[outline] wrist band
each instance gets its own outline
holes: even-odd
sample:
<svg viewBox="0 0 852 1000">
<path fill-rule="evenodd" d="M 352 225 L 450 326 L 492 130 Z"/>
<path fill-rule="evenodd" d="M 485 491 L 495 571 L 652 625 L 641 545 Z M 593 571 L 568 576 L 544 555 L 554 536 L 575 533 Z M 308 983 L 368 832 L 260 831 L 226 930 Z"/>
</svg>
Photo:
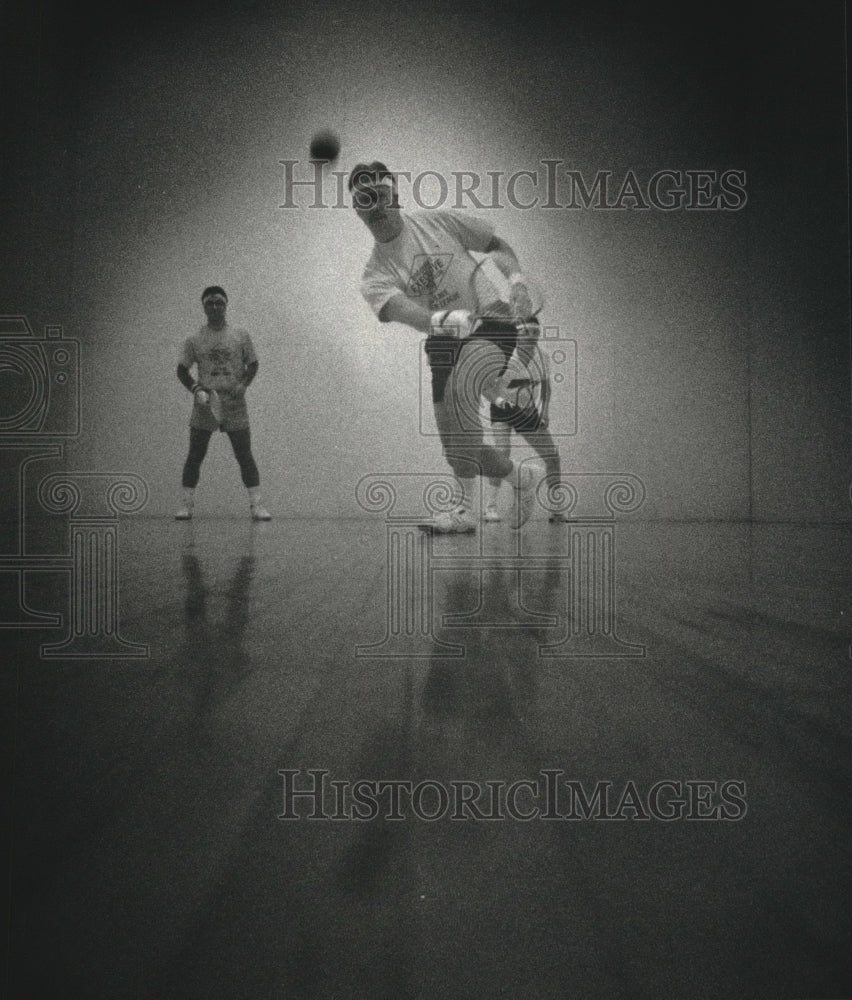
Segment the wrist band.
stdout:
<svg viewBox="0 0 852 1000">
<path fill-rule="evenodd" d="M 526 284 L 525 280 L 523 276 L 520 272 L 514 272 L 508 279 L 510 285 L 514 286 L 518 284 Z"/>
</svg>

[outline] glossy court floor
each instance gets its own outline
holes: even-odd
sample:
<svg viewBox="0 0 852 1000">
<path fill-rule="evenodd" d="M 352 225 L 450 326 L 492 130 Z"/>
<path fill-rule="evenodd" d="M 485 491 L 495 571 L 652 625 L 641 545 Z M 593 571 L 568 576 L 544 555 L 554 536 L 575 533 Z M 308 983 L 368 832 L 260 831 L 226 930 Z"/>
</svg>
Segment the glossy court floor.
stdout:
<svg viewBox="0 0 852 1000">
<path fill-rule="evenodd" d="M 850 539 L 848 526 L 618 521 L 612 556 L 614 644 L 598 647 L 572 625 L 570 527 L 536 519 L 522 533 L 531 569 L 518 568 L 518 539 L 505 524 L 429 543 L 427 562 L 394 563 L 385 521 L 368 516 L 346 520 L 204 518 L 186 524 L 139 515 L 120 520 L 118 620 L 122 639 L 149 647 L 141 659 L 47 660 L 38 651 L 63 629 L 8 631 L 7 704 L 14 704 L 11 884 L 11 980 L 15 997 L 194 998 L 703 998 L 852 997 L 850 949 Z M 640 806 L 611 819 L 571 812 L 564 797 L 535 814 L 532 790 L 521 788 L 513 818 L 438 817 L 441 789 L 541 780 L 546 771 L 563 789 L 609 782 L 615 798 L 635 786 Z M 311 769 L 327 771 L 326 781 L 430 781 L 416 811 L 403 796 L 397 818 L 358 819 L 344 797 L 340 819 L 309 819 L 313 801 L 286 797 L 287 787 L 309 788 Z M 652 787 L 665 781 L 701 799 L 670 819 L 640 817 Z M 26 598 L 33 608 L 69 600 L 64 576 L 33 573 Z M 741 782 L 741 805 L 721 819 L 720 790 L 724 781 Z M 409 600 L 393 603 L 394 588 L 411 568 Z M 337 807 L 329 784 L 325 814 Z"/>
</svg>

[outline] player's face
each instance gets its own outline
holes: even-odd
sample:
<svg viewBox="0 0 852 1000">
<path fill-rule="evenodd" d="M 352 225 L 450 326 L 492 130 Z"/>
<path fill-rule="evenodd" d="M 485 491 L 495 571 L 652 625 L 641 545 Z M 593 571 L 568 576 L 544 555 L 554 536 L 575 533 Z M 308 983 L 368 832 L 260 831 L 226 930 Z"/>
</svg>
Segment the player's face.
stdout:
<svg viewBox="0 0 852 1000">
<path fill-rule="evenodd" d="M 214 327 L 220 325 L 224 322 L 227 306 L 227 300 L 220 295 L 211 295 L 206 298 L 203 303 L 204 310 L 210 325 Z"/>
<path fill-rule="evenodd" d="M 398 215 L 399 209 L 393 185 L 389 181 L 382 183 L 358 184 L 353 191 L 353 205 L 357 214 L 367 224 L 380 224 L 385 222 L 390 218 Z"/>
</svg>

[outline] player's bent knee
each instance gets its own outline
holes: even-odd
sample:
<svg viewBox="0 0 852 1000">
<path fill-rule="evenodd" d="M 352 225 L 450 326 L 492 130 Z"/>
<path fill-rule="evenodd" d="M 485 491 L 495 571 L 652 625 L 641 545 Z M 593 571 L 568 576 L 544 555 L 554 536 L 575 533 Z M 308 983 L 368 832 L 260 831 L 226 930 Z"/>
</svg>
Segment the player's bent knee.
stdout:
<svg viewBox="0 0 852 1000">
<path fill-rule="evenodd" d="M 469 479 L 479 477 L 482 473 L 482 468 L 477 456 L 467 452 L 453 451 L 445 451 L 445 457 L 453 472 L 456 476 L 462 479 Z"/>
</svg>

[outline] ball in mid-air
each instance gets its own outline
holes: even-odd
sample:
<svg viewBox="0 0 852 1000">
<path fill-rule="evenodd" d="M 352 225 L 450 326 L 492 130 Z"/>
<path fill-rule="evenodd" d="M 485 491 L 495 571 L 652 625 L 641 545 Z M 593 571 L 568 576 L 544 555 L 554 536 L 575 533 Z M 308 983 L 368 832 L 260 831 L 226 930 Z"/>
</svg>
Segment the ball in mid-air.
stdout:
<svg viewBox="0 0 852 1000">
<path fill-rule="evenodd" d="M 330 163 L 337 159 L 340 151 L 340 142 L 336 133 L 330 130 L 323 130 L 314 134 L 310 146 L 310 155 L 312 160 L 322 163 Z"/>
</svg>

